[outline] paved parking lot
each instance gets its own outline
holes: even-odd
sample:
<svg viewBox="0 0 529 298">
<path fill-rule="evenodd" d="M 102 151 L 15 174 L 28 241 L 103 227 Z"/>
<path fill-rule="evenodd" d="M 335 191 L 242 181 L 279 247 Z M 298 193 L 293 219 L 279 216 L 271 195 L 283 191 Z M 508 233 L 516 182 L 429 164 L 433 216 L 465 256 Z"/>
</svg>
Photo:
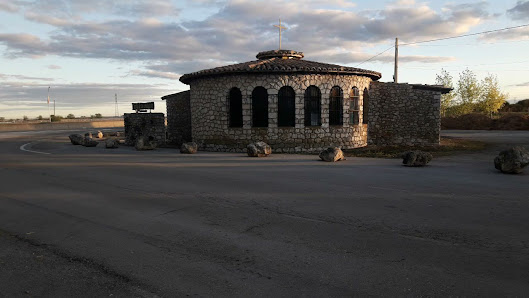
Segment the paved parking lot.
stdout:
<svg viewBox="0 0 529 298">
<path fill-rule="evenodd" d="M 529 143 L 529 132 L 481 132 L 449 131 L 442 134 L 485 140 L 496 144 L 485 152 L 437 158 L 426 168 L 408 168 L 400 166 L 400 160 L 356 158 L 333 164 L 321 162 L 313 155 L 278 155 L 257 159 L 234 153 L 199 153 L 195 155 L 181 155 L 174 148 L 141 153 L 125 147 L 114 150 L 71 146 L 63 134 L 0 135 L 0 231 L 0 245 L 13 248 L 0 253 L 0 266 L 8 257 L 10 266 L 0 272 L 0 295 L 10 296 L 28 292 L 37 295 L 64 295 L 71 291 L 56 279 L 57 286 L 44 288 L 41 281 L 54 274 L 54 265 L 68 260 L 72 270 L 81 274 L 64 277 L 63 283 L 86 286 L 88 278 L 98 281 L 94 287 L 101 293 L 144 296 L 202 295 L 207 296 L 283 296 L 420 295 L 529 296 L 529 175 L 504 175 L 495 171 L 492 160 L 498 148 Z M 41 266 L 32 249 L 48 256 L 42 275 L 32 275 L 34 283 L 22 281 L 14 263 L 31 260 L 24 266 Z"/>
</svg>

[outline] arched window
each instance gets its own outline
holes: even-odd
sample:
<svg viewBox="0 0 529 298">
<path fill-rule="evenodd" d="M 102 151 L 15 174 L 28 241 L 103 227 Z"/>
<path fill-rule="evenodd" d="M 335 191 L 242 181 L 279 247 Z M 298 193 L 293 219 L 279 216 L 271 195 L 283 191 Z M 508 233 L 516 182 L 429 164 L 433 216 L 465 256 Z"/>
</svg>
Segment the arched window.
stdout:
<svg viewBox="0 0 529 298">
<path fill-rule="evenodd" d="M 293 88 L 289 86 L 285 86 L 279 89 L 278 96 L 278 127 L 295 127 L 295 92 Z"/>
<path fill-rule="evenodd" d="M 330 95 L 329 108 L 329 125 L 343 125 L 343 94 L 342 89 L 338 86 L 336 86 L 331 89 Z"/>
<path fill-rule="evenodd" d="M 242 96 L 241 92 L 238 88 L 234 87 L 229 91 L 229 101 L 228 99 L 229 107 L 229 127 L 243 127 L 242 102 Z"/>
<path fill-rule="evenodd" d="M 363 92 L 363 124 L 368 124 L 369 108 L 369 92 L 367 88 L 365 88 Z"/>
<path fill-rule="evenodd" d="M 359 103 L 360 95 L 359 90 L 356 86 L 351 89 L 349 107 L 350 120 L 350 124 L 354 125 L 359 124 Z"/>
<path fill-rule="evenodd" d="M 317 126 L 321 125 L 321 92 L 319 88 L 315 86 L 309 86 L 305 92 L 304 99 L 305 121 L 305 126 Z"/>
<path fill-rule="evenodd" d="M 254 89 L 252 93 L 252 127 L 268 127 L 268 95 L 267 90 L 263 87 L 259 86 Z"/>
</svg>

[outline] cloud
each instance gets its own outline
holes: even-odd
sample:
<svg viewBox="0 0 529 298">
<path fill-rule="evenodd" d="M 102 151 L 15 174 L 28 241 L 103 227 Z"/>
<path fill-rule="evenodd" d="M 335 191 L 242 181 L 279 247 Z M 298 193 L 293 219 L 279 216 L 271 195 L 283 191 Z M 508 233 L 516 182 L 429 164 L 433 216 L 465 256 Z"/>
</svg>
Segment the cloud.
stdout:
<svg viewBox="0 0 529 298">
<path fill-rule="evenodd" d="M 39 77 L 34 77 L 22 75 L 4 74 L 0 73 L 0 80 L 14 80 L 12 79 L 22 80 L 27 81 L 25 80 L 36 81 L 54 81 L 54 79 L 53 78 Z"/>
<path fill-rule="evenodd" d="M 500 31 L 492 33 L 486 34 L 480 37 L 480 40 L 492 41 L 501 40 L 521 40 L 529 38 L 529 27 L 523 27 L 521 28 L 512 29 L 510 30 Z"/>
<path fill-rule="evenodd" d="M 62 67 L 58 65 L 48 65 L 47 68 L 50 69 L 54 70 L 58 69 L 62 69 Z"/>
<path fill-rule="evenodd" d="M 525 82 L 523 83 L 522 83 L 511 85 L 509 86 L 518 87 L 529 87 L 529 82 Z"/>
<path fill-rule="evenodd" d="M 512 8 L 508 10 L 507 9 L 507 13 L 512 19 L 517 20 L 528 20 L 529 18 L 529 1 L 518 1 L 516 5 Z"/>
<path fill-rule="evenodd" d="M 12 12 L 17 12 L 21 9 L 20 8 L 17 4 L 18 1 L 13 1 L 12 3 L 4 2 L 6 3 L 2 2 L 0 4 L 0 11 Z"/>
</svg>

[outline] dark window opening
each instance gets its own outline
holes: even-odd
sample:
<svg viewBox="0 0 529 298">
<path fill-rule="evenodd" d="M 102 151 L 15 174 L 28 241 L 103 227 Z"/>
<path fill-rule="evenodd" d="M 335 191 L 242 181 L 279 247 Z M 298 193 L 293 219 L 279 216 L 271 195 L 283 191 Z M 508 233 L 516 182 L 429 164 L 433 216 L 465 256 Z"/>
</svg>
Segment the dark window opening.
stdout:
<svg viewBox="0 0 529 298">
<path fill-rule="evenodd" d="M 363 94 L 363 124 L 368 124 L 369 108 L 369 92 L 367 88 L 365 88 Z"/>
<path fill-rule="evenodd" d="M 355 125 L 359 124 L 359 103 L 360 95 L 359 90 L 357 87 L 353 87 L 351 90 L 349 105 L 350 123 L 351 124 Z"/>
<path fill-rule="evenodd" d="M 229 95 L 229 127 L 242 127 L 243 125 L 242 101 L 242 96 L 241 91 L 235 87 L 230 90 Z"/>
<path fill-rule="evenodd" d="M 321 92 L 319 88 L 315 86 L 309 86 L 306 90 L 304 95 L 305 115 L 305 126 L 321 126 Z"/>
<path fill-rule="evenodd" d="M 252 127 L 268 127 L 268 95 L 267 90 L 263 87 L 256 87 L 252 93 Z"/>
<path fill-rule="evenodd" d="M 289 86 L 284 86 L 279 90 L 278 95 L 278 127 L 295 127 L 295 92 L 293 88 Z"/>
<path fill-rule="evenodd" d="M 336 86 L 331 89 L 330 95 L 329 108 L 329 125 L 343 125 L 343 94 L 342 89 L 338 86 Z"/>
</svg>

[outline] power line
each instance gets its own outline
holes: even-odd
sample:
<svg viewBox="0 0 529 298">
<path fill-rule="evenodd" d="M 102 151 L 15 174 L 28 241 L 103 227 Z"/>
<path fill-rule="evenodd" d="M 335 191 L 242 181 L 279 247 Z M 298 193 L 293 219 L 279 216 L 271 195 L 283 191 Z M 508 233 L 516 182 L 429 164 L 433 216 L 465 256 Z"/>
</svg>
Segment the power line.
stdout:
<svg viewBox="0 0 529 298">
<path fill-rule="evenodd" d="M 440 38 L 434 39 L 415 42 L 405 43 L 399 45 L 403 46 L 431 42 L 445 40 L 459 38 L 464 37 L 473 36 L 491 33 L 509 30 L 525 27 L 529 27 L 529 24 L 525 24 L 523 25 L 515 26 L 511 27 L 507 27 L 499 29 L 485 31 L 474 33 L 455 36 Z"/>
<path fill-rule="evenodd" d="M 355 67 L 357 67 L 377 57 L 390 50 L 394 48 L 394 46 L 392 46 L 387 49 L 368 59 L 356 65 Z"/>
</svg>

